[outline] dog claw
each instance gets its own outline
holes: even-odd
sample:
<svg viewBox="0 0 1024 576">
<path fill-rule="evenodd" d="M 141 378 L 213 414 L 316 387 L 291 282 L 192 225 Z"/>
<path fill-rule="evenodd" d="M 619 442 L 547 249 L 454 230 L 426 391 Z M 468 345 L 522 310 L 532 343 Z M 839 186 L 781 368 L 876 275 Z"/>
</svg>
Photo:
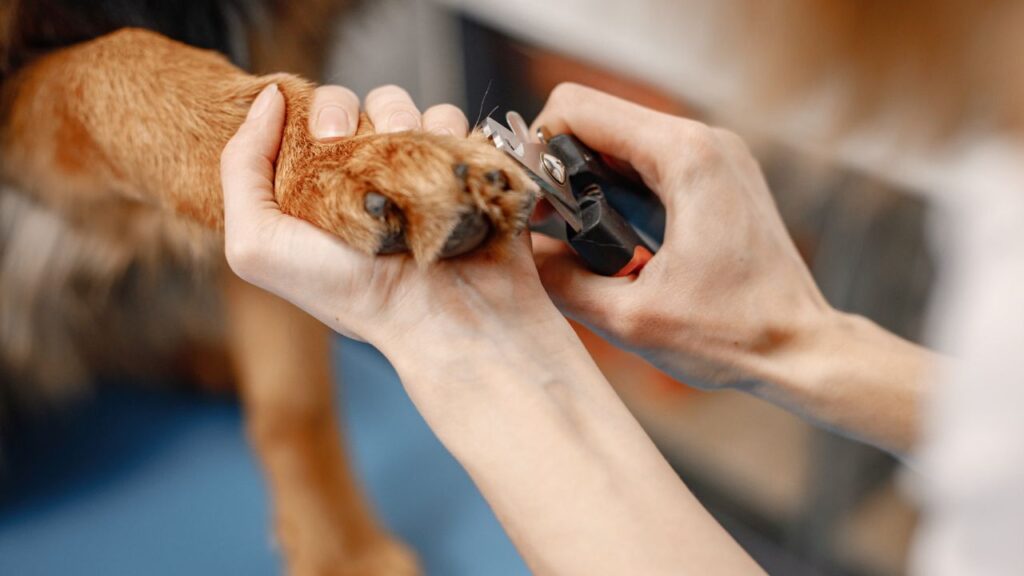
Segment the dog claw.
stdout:
<svg viewBox="0 0 1024 576">
<path fill-rule="evenodd" d="M 440 253 L 440 258 L 448 258 L 464 254 L 474 249 L 482 244 L 491 232 L 492 225 L 489 219 L 483 214 L 477 211 L 464 214 L 448 238 Z"/>
<path fill-rule="evenodd" d="M 388 198 L 376 192 L 367 192 L 364 198 L 364 207 L 369 214 L 374 217 L 379 219 L 384 217 L 386 214 L 391 201 Z"/>
<path fill-rule="evenodd" d="M 377 251 L 377 254 L 383 255 L 400 253 L 408 251 L 408 246 L 406 242 L 405 234 L 403 229 L 399 229 L 386 236 L 382 239 Z"/>
<path fill-rule="evenodd" d="M 392 201 L 381 193 L 370 191 L 364 197 L 364 207 L 368 214 L 385 222 L 390 229 L 382 238 L 377 250 L 377 254 L 390 254 L 408 251 L 404 228 L 404 219 L 400 211 L 396 209 Z"/>
<path fill-rule="evenodd" d="M 485 177 L 490 184 L 503 190 L 508 190 L 509 181 L 507 175 L 501 170 L 494 170 L 485 174 Z"/>
</svg>

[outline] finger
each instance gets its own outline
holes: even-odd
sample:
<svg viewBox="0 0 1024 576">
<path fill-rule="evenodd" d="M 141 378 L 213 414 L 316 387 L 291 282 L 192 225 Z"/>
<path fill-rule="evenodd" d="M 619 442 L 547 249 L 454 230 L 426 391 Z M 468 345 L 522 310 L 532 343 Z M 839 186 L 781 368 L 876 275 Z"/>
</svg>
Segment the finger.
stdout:
<svg viewBox="0 0 1024 576">
<path fill-rule="evenodd" d="M 464 137 L 468 134 L 469 128 L 468 120 L 459 108 L 450 104 L 440 104 L 427 109 L 423 114 L 422 121 L 424 130 L 432 133 L 443 134 L 459 137 Z"/>
<path fill-rule="evenodd" d="M 267 209 L 277 213 L 277 206 L 273 196 L 274 163 L 280 146 L 285 112 L 285 102 L 276 84 L 270 84 L 256 98 L 245 121 L 223 150 L 221 158 L 222 187 L 224 194 L 226 228 L 235 223 L 252 221 Z"/>
<path fill-rule="evenodd" d="M 314 137 L 321 140 L 329 141 L 353 135 L 357 129 L 359 114 L 359 97 L 349 89 L 338 86 L 320 86 L 314 92 L 309 112 L 309 128 Z"/>
<path fill-rule="evenodd" d="M 259 230 L 264 229 L 263 223 L 281 216 L 273 195 L 274 163 L 279 150 L 285 114 L 285 102 L 276 85 L 271 83 L 254 100 L 245 121 L 223 150 L 221 157 L 221 175 L 224 203 L 225 235 L 225 252 L 229 265 L 243 278 L 249 275 L 247 271 L 257 268 L 261 255 L 258 248 L 264 244 L 259 237 Z"/>
<path fill-rule="evenodd" d="M 658 192 L 662 181 L 658 158 L 664 156 L 666 149 L 672 149 L 675 133 L 697 123 L 657 112 L 618 98 L 580 85 L 564 83 L 553 90 L 544 108 L 534 123 L 534 129 L 543 127 L 552 134 L 572 133 L 595 150 L 625 160 L 637 170 L 648 186 Z"/>
<path fill-rule="evenodd" d="M 407 92 L 398 86 L 389 85 L 375 88 L 367 95 L 364 103 L 366 111 L 371 121 L 379 133 L 388 133 L 420 129 L 422 124 L 420 112 Z"/>
<path fill-rule="evenodd" d="M 612 332 L 614 321 L 624 295 L 623 290 L 634 282 L 629 278 L 615 278 L 600 276 L 586 269 L 579 257 L 563 242 L 540 234 L 533 234 L 532 239 L 534 259 L 542 283 L 557 306 L 568 316 L 603 330 Z"/>
<path fill-rule="evenodd" d="M 531 232 L 531 242 L 535 260 L 538 266 L 542 265 L 547 259 L 552 257 L 570 253 L 571 249 L 562 241 L 537 232 Z"/>
</svg>

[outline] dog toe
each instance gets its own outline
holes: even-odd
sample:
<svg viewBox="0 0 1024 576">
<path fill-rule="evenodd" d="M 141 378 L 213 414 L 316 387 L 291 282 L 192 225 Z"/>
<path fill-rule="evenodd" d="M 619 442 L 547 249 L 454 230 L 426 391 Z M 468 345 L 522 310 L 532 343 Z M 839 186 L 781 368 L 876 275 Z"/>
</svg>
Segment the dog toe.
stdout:
<svg viewBox="0 0 1024 576">
<path fill-rule="evenodd" d="M 458 256 L 471 251 L 484 243 L 493 230 L 493 226 L 489 218 L 479 211 L 473 210 L 463 214 L 447 239 L 439 254 L 440 258 L 448 258 Z"/>
</svg>

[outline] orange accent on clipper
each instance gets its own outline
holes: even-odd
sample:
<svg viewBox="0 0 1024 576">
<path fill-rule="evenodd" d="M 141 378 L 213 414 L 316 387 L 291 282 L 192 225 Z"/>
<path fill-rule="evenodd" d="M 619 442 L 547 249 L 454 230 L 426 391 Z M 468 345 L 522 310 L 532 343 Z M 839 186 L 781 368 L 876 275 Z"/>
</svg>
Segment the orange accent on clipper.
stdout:
<svg viewBox="0 0 1024 576">
<path fill-rule="evenodd" d="M 635 247 L 633 255 L 630 261 L 621 269 L 612 276 L 614 277 L 624 277 L 639 272 L 648 261 L 654 256 L 645 246 L 639 245 Z"/>
</svg>

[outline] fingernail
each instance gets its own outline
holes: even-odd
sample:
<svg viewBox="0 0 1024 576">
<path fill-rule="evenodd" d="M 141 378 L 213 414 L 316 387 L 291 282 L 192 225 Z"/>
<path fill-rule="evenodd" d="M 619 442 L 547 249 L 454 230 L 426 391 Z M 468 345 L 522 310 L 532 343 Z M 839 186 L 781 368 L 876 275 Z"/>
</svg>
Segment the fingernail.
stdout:
<svg viewBox="0 0 1024 576">
<path fill-rule="evenodd" d="M 389 132 L 397 132 L 418 129 L 420 126 L 419 118 L 408 112 L 403 111 L 394 113 L 389 119 L 387 124 Z"/>
<path fill-rule="evenodd" d="M 342 107 L 330 105 L 332 106 L 326 106 L 319 111 L 316 119 L 314 131 L 314 136 L 319 139 L 326 139 L 342 137 L 347 135 L 350 125 L 350 121 L 348 113 Z"/>
<path fill-rule="evenodd" d="M 273 99 L 278 94 L 278 88 L 277 84 L 270 84 L 263 89 L 254 101 L 247 116 L 247 120 L 255 119 L 263 115 L 269 107 Z"/>
</svg>

